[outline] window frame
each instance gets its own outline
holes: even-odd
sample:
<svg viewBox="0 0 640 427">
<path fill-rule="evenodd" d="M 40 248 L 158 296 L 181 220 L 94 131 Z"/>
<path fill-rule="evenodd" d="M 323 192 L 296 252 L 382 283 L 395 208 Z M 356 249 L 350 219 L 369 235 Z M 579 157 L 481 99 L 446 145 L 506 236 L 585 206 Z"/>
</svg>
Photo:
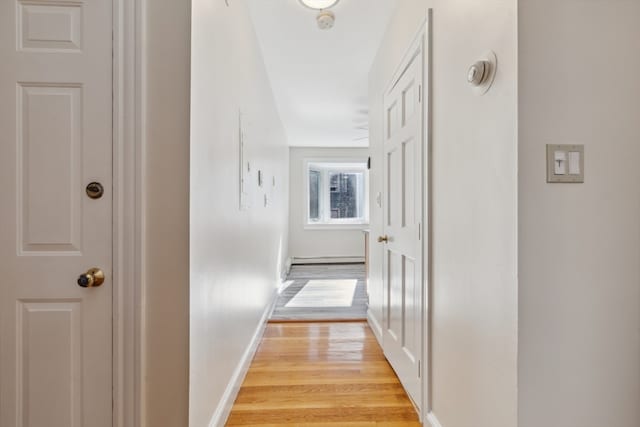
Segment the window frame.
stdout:
<svg viewBox="0 0 640 427">
<path fill-rule="evenodd" d="M 304 229 L 328 229 L 332 228 L 341 229 L 366 229 L 369 225 L 369 172 L 366 158 L 359 157 L 355 158 L 339 158 L 305 159 L 303 167 L 304 190 L 305 194 L 304 200 Z M 362 216 L 356 219 L 331 219 L 330 214 L 330 181 L 329 177 L 332 172 L 345 173 L 362 173 L 363 179 Z M 310 170 L 320 171 L 319 210 L 321 221 L 311 221 L 310 216 L 311 211 L 310 202 Z"/>
</svg>

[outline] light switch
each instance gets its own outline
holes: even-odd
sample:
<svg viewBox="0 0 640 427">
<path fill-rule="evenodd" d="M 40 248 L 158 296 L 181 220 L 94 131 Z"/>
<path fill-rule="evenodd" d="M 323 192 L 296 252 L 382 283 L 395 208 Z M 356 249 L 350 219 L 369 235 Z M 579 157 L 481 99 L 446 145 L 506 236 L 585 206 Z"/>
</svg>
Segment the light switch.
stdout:
<svg viewBox="0 0 640 427">
<path fill-rule="evenodd" d="M 566 169 L 567 153 L 564 151 L 554 151 L 554 175 L 566 175 Z"/>
<path fill-rule="evenodd" d="M 569 159 L 568 157 L 569 173 L 571 175 L 580 175 L 581 168 L 580 167 L 580 161 L 581 153 L 577 151 L 570 151 L 568 154 Z"/>
<path fill-rule="evenodd" d="M 584 183 L 584 145 L 570 145 L 566 144 L 562 145 L 549 144 L 547 147 L 547 183 Z"/>
</svg>

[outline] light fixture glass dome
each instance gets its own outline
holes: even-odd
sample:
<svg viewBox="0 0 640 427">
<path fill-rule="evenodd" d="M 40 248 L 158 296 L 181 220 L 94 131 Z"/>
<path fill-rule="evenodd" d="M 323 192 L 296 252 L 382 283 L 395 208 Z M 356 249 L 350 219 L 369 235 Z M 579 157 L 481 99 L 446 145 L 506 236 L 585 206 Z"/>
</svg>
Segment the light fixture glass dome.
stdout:
<svg viewBox="0 0 640 427">
<path fill-rule="evenodd" d="M 320 10 L 324 9 L 328 9 L 332 7 L 340 1 L 338 0 L 300 0 L 300 1 L 303 5 L 312 9 Z"/>
</svg>

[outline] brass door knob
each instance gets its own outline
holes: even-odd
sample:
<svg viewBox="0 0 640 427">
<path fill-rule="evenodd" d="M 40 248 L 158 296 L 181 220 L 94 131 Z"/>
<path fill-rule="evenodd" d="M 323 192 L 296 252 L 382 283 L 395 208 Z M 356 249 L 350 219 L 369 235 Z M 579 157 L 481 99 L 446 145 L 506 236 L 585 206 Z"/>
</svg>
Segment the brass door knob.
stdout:
<svg viewBox="0 0 640 427">
<path fill-rule="evenodd" d="M 77 283 L 80 286 L 86 288 L 97 287 L 103 284 L 105 277 L 104 273 L 101 269 L 97 268 L 91 268 L 85 273 L 79 276 Z"/>
<path fill-rule="evenodd" d="M 377 240 L 380 243 L 387 243 L 389 241 L 389 237 L 386 235 L 382 236 L 379 236 Z"/>
</svg>

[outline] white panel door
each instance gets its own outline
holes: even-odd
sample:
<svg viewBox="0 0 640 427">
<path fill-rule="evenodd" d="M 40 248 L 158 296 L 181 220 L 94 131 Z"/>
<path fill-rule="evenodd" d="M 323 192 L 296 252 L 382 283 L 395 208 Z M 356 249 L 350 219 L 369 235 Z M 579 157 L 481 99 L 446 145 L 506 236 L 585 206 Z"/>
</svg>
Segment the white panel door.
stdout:
<svg viewBox="0 0 640 427">
<path fill-rule="evenodd" d="M 112 195 L 112 3 L 108 0 L 3 0 L 0 4 L 0 355 L 0 426 L 5 427 L 106 427 L 112 425 Z M 80 287 L 78 277 L 93 266 L 104 270 L 107 280 L 99 287 Z M 103 184 L 104 196 L 98 199 L 89 198 L 84 188 L 93 181 Z"/>
<path fill-rule="evenodd" d="M 420 409 L 422 392 L 420 376 L 422 349 L 422 245 L 421 241 L 423 210 L 423 111 L 422 102 L 423 58 L 421 49 L 402 65 L 403 73 L 394 83 L 384 98 L 385 114 L 384 164 L 384 235 L 381 240 L 384 245 L 384 278 L 383 348 L 387 358 L 416 406 Z"/>
</svg>

